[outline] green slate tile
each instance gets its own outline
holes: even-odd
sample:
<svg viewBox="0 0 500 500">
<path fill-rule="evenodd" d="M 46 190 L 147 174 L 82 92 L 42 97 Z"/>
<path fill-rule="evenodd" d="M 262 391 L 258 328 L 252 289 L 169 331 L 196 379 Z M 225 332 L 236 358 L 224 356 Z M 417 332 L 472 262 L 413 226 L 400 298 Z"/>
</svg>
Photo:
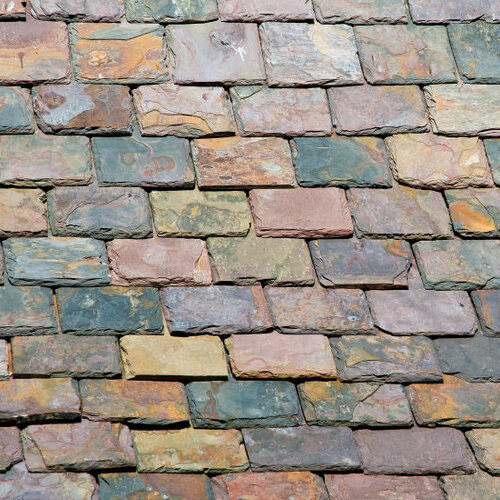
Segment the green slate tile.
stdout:
<svg viewBox="0 0 500 500">
<path fill-rule="evenodd" d="M 125 0 L 126 16 L 129 21 L 155 22 L 164 22 L 207 21 L 217 19 L 218 12 L 216 0 Z"/>
<path fill-rule="evenodd" d="M 29 90 L 18 87 L 0 87 L 0 133 L 5 134 L 11 134 L 30 133 L 34 132 L 34 124 L 33 115 L 31 109 Z"/>
<path fill-rule="evenodd" d="M 495 184 L 500 185 L 500 139 L 490 139 L 484 141 L 484 143 L 488 158 L 493 177 Z"/>
</svg>

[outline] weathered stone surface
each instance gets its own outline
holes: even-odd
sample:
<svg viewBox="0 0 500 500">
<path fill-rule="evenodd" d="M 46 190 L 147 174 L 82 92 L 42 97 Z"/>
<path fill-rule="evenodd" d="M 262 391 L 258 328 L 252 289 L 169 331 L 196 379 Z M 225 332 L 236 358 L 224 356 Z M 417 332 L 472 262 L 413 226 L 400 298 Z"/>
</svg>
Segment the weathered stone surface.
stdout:
<svg viewBox="0 0 500 500">
<path fill-rule="evenodd" d="M 445 194 L 455 232 L 464 237 L 500 237 L 500 188 L 494 188 L 490 189 L 482 188 L 469 188 L 464 190 L 447 190 Z"/>
<path fill-rule="evenodd" d="M 189 418 L 185 400 L 184 386 L 177 382 L 139 381 L 131 380 L 80 380 L 79 385 L 82 402 L 82 413 L 85 418 L 98 421 L 102 420 L 119 421 L 138 424 L 166 425 L 185 421 Z"/>
<path fill-rule="evenodd" d="M 102 334 L 140 334 L 163 333 L 163 324 L 158 293 L 156 289 L 143 287 L 139 288 L 129 288 L 114 286 L 108 287 L 82 288 L 57 288 L 56 295 L 60 321 L 62 332 L 69 333 L 98 335 Z"/>
<path fill-rule="evenodd" d="M 313 269 L 307 246 L 304 240 L 288 238 L 258 238 L 252 231 L 243 238 L 209 238 L 207 243 L 212 265 L 214 283 L 254 284 L 260 281 L 270 282 L 274 285 L 309 285 L 314 283 Z"/>
<path fill-rule="evenodd" d="M 128 88 L 124 86 L 97 84 L 82 84 L 75 82 L 66 85 L 46 85 L 35 87 L 33 91 L 34 108 L 39 126 L 44 132 L 51 133 L 76 134 L 126 134 L 131 132 L 132 103 Z"/>
<path fill-rule="evenodd" d="M 0 427 L 0 447 L 1 451 L 0 458 L 0 471 L 4 472 L 13 465 L 23 460 L 23 457 L 21 448 L 20 433 L 18 428 L 14 427 Z M 1 481 L 0 483 L 0 493 L 1 491 Z"/>
<path fill-rule="evenodd" d="M 49 83 L 68 83 L 71 72 L 68 39 L 68 29 L 64 23 L 58 22 L 35 21 L 28 16 L 27 22 L 9 22 L 0 24 L 0 46 L 2 50 L 0 58 L 0 83 L 5 84 L 32 83 L 44 82 Z"/>
<path fill-rule="evenodd" d="M 179 430 L 157 431 L 132 431 L 133 438 L 138 460 L 137 468 L 139 472 L 208 472 L 215 473 L 245 470 L 248 466 L 243 440 L 240 431 L 232 429 L 226 430 L 210 430 L 186 428 Z"/>
<path fill-rule="evenodd" d="M 473 21 L 477 19 L 483 19 L 487 21 L 494 22 L 500 20 L 500 8 L 495 0 L 456 0 L 453 2 L 446 2 L 430 0 L 409 0 L 409 6 L 413 20 L 417 23 L 446 23 L 452 21 Z"/>
<path fill-rule="evenodd" d="M 336 370 L 331 349 L 327 337 L 320 335 L 284 335 L 277 333 L 253 334 L 233 335 L 225 341 L 229 354 L 232 370 L 236 377 L 245 378 L 336 378 Z"/>
<path fill-rule="evenodd" d="M 273 324 L 262 289 L 259 285 L 249 287 L 227 286 L 196 287 L 170 287 L 162 289 L 161 296 L 166 321 L 170 332 L 176 334 L 198 334 L 202 333 L 215 334 L 224 334 L 261 332 L 272 328 Z"/>
<path fill-rule="evenodd" d="M 34 124 L 30 99 L 30 95 L 29 90 L 19 87 L 0 87 L 0 133 L 6 134 L 34 133 Z"/>
<path fill-rule="evenodd" d="M 447 500 L 461 500 L 465 497 L 474 500 L 488 499 L 488 500 L 497 498 L 500 491 L 500 478 L 492 476 L 478 469 L 473 475 L 461 476 L 455 476 L 453 475 L 441 477 L 441 481 L 442 487 L 446 495 Z"/>
<path fill-rule="evenodd" d="M 9 345 L 7 341 L 0 339 L 0 380 L 8 379 L 10 375 L 9 356 Z"/>
<path fill-rule="evenodd" d="M 314 19 L 314 13 L 311 3 L 300 0 L 274 0 L 271 5 L 267 0 L 218 0 L 220 19 L 224 21 L 258 22 L 269 21 L 282 21 L 309 20 Z"/>
<path fill-rule="evenodd" d="M 477 321 L 471 301 L 467 293 L 460 291 L 443 292 L 421 289 L 409 289 L 411 290 L 367 291 L 367 297 L 375 324 L 378 328 L 392 335 L 420 335 L 443 336 L 450 335 L 463 336 L 474 335 L 477 329 Z"/>
<path fill-rule="evenodd" d="M 415 427 L 411 429 L 387 430 L 361 430 L 354 432 L 354 438 L 362 456 L 363 462 L 363 471 L 370 474 L 409 474 L 414 475 L 437 474 L 468 474 L 474 471 L 472 454 L 467 445 L 464 435 L 458 429 L 424 429 Z"/>
<path fill-rule="evenodd" d="M 492 172 L 493 178 L 496 184 L 500 186 L 500 139 L 492 139 L 490 140 L 484 140 L 484 144 L 487 154 Z"/>
<path fill-rule="evenodd" d="M 180 237 L 236 236 L 243 236 L 248 233 L 251 222 L 251 216 L 246 197 L 246 193 L 242 191 L 206 192 L 195 190 L 179 191 L 151 191 L 150 199 L 157 236 Z"/>
<path fill-rule="evenodd" d="M 407 276 L 411 263 L 411 251 L 408 243 L 400 240 L 382 240 L 354 239 L 346 240 L 313 240 L 309 245 L 313 261 L 320 283 L 325 287 L 344 286 L 358 287 L 365 286 L 380 288 L 398 288 L 405 287 L 407 283 Z"/>
<path fill-rule="evenodd" d="M 294 189 L 259 189 L 251 191 L 248 199 L 252 212 L 257 236 L 272 237 L 309 238 L 340 237 L 350 236 L 353 232 L 353 225 L 344 189 L 329 187 L 319 189 L 298 187 Z"/>
<path fill-rule="evenodd" d="M 429 129 L 428 120 L 422 93 L 417 86 L 374 86 L 364 85 L 333 88 L 328 90 L 332 108 L 333 120 L 337 132 L 344 135 L 383 135 L 412 132 L 423 132 Z"/>
<path fill-rule="evenodd" d="M 227 93 L 223 87 L 208 87 L 180 86 L 169 83 L 157 85 L 143 86 L 133 91 L 135 105 L 141 130 L 144 135 L 158 136 L 173 135 L 184 137 L 195 137 L 233 133 L 235 128 L 231 107 Z"/>
<path fill-rule="evenodd" d="M 349 428 L 341 427 L 334 428 L 310 426 L 301 426 L 288 428 L 244 429 L 243 433 L 247 451 L 253 471 L 307 470 L 320 471 L 338 470 L 347 471 L 359 469 L 361 465 L 360 457 L 355 445 L 352 432 Z"/>
<path fill-rule="evenodd" d="M 330 26 L 315 24 L 293 23 L 270 23 L 261 24 L 260 30 L 262 41 L 262 49 L 266 67 L 269 85 L 274 86 L 325 85 L 344 85 L 362 83 L 363 78 L 357 54 L 356 42 L 352 28 L 348 26 Z"/>
<path fill-rule="evenodd" d="M 40 189 L 0 189 L 0 237 L 47 235 L 47 227 L 45 201 L 45 193 Z"/>
<path fill-rule="evenodd" d="M 142 240 L 114 240 L 108 243 L 107 247 L 110 263 L 112 283 L 116 285 L 133 285 L 142 286 L 175 284 L 186 285 L 208 285 L 212 282 L 211 271 L 206 244 L 203 240 L 177 238 L 173 239 L 154 238 Z"/>
<path fill-rule="evenodd" d="M 271 314 L 277 329 L 284 333 L 302 333 L 343 334 L 372 333 L 373 329 L 373 323 L 364 293 L 358 290 L 339 289 L 335 290 L 316 287 L 266 287 L 265 292 Z"/>
<path fill-rule="evenodd" d="M 219 21 L 209 23 L 186 25 L 172 25 L 167 27 L 166 34 L 168 50 L 173 70 L 173 78 L 176 83 L 188 84 L 193 83 L 245 84 L 260 83 L 265 80 L 265 74 L 260 47 L 258 30 L 257 25 L 241 23 L 223 23 Z"/>
<path fill-rule="evenodd" d="M 74 419 L 80 416 L 80 400 L 76 382 L 66 378 L 56 378 L 52 379 L 12 379 L 0 382 L 0 422 L 23 422 L 43 419 L 45 421 L 65 419 Z"/>
<path fill-rule="evenodd" d="M 115 337 L 100 337 L 96 336 L 80 337 L 69 335 L 52 335 L 48 336 L 14 337 L 12 341 L 13 372 L 17 376 L 46 376 L 63 377 L 67 376 L 76 377 L 109 377 L 119 375 L 121 370 L 118 342 Z"/>
<path fill-rule="evenodd" d="M 121 338 L 120 343 L 122 354 L 124 374 L 127 379 L 152 377 L 177 378 L 194 378 L 198 379 L 209 378 L 226 378 L 228 373 L 223 344 L 219 338 L 208 336 L 198 336 L 187 338 L 179 338 L 167 336 L 160 336 L 140 337 L 132 335 Z"/>
<path fill-rule="evenodd" d="M 298 181 L 301 186 L 308 187 L 328 186 L 371 187 L 390 187 L 392 183 L 387 155 L 382 138 L 364 137 L 355 138 L 334 136 L 322 138 L 295 138 L 291 144 Z"/>
<path fill-rule="evenodd" d="M 413 420 L 409 405 L 401 385 L 382 385 L 374 383 L 355 383 L 345 384 L 338 381 L 319 382 L 314 381 L 300 384 L 298 388 L 305 419 L 309 425 L 347 425 L 354 426 L 358 425 L 369 426 L 407 426 L 412 424 Z"/>
<path fill-rule="evenodd" d="M 472 447 L 477 460 L 480 466 L 491 474 L 500 475 L 500 429 L 476 429 L 467 432 L 466 436 L 469 442 Z"/>
<path fill-rule="evenodd" d="M 193 152 L 198 184 L 202 188 L 268 187 L 286 187 L 295 185 L 295 176 L 289 147 L 287 142 L 280 138 L 251 138 L 230 137 L 217 139 L 200 139 L 194 141 Z"/>
<path fill-rule="evenodd" d="M 194 427 L 211 428 L 268 427 L 283 427 L 296 425 L 302 421 L 300 406 L 295 387 L 292 383 L 283 381 L 231 381 L 227 382 L 193 382 L 187 386 L 187 394 Z"/>
<path fill-rule="evenodd" d="M 377 336 L 345 336 L 338 339 L 331 339 L 332 346 L 340 379 L 344 381 L 382 381 L 399 383 L 433 381 L 442 381 L 442 373 L 432 345 L 432 341 L 424 337 L 394 337 L 389 335 L 381 334 Z"/>
<path fill-rule="evenodd" d="M 470 383 L 453 376 L 445 375 L 442 384 L 412 384 L 408 387 L 407 392 L 417 424 L 433 427 L 437 425 L 468 427 L 498 427 L 500 423 L 500 384 L 492 383 Z"/>
<path fill-rule="evenodd" d="M 425 97 L 429 111 L 433 131 L 441 134 L 455 136 L 496 136 L 500 134 L 500 94 L 497 87 L 489 85 L 432 85 L 424 88 Z"/>
<path fill-rule="evenodd" d="M 83 419 L 81 423 L 40 425 L 32 425 L 23 430 L 21 434 L 26 465 L 30 472 L 42 472 L 67 470 L 82 471 L 126 467 L 134 467 L 136 462 L 129 429 L 121 424 L 112 424 L 108 422 L 93 422 Z"/>
<path fill-rule="evenodd" d="M 119 21 L 125 12 L 123 2 L 123 0 L 109 0 L 105 2 L 98 0 L 31 0 L 30 5 L 33 16 L 39 19 L 54 20 L 75 20 L 91 22 L 102 21 Z"/>
<path fill-rule="evenodd" d="M 15 19 L 24 19 L 25 17 L 26 5 L 24 0 L 0 0 L 0 20 Z"/>
<path fill-rule="evenodd" d="M 407 19 L 404 0 L 366 0 L 362 2 L 358 2 L 354 0 L 314 0 L 316 15 L 319 22 L 324 23 L 370 24 L 382 23 L 387 24 L 406 23 Z"/>
<path fill-rule="evenodd" d="M 163 45 L 163 28 L 157 24 L 139 25 L 127 24 L 87 23 L 73 24 L 71 29 L 74 69 L 77 80 L 85 82 L 128 83 L 145 83 L 165 80 L 168 76 Z"/>
<path fill-rule="evenodd" d="M 183 0 L 181 3 L 176 0 L 125 0 L 127 19 L 133 22 L 166 22 L 170 23 L 179 22 L 202 22 L 217 19 L 217 0 Z"/>
<path fill-rule="evenodd" d="M 500 246 L 498 241 L 477 240 L 471 241 L 452 240 L 446 241 L 428 241 L 418 242 L 412 247 L 426 288 L 438 290 L 451 290 L 455 289 L 468 290 L 480 288 L 497 288 L 500 283 Z"/>
<path fill-rule="evenodd" d="M 481 290 L 479 291 L 472 292 L 471 296 L 478 315 L 481 326 L 485 334 L 488 335 L 496 336 L 500 335 L 500 290 Z"/>
<path fill-rule="evenodd" d="M 87 184 L 91 181 L 89 150 L 89 140 L 85 137 L 65 137 L 49 136 L 39 133 L 32 135 L 6 135 L 0 136 L 0 183 L 9 185 L 28 186 L 72 185 Z"/>
<path fill-rule="evenodd" d="M 101 185 L 114 185 L 171 188 L 184 187 L 194 187 L 194 171 L 190 153 L 190 146 L 187 140 L 174 137 L 157 138 L 153 137 L 141 137 L 136 135 L 132 137 L 121 137 L 99 138 L 92 139 L 92 148 L 98 180 Z"/>
<path fill-rule="evenodd" d="M 231 88 L 230 92 L 237 125 L 241 136 L 264 136 L 269 135 L 304 136 L 329 135 L 332 131 L 332 123 L 326 93 L 323 89 L 317 88 L 304 89 L 294 88 L 272 88 L 260 86 L 241 86 Z M 290 116 L 294 116 L 294 120 L 290 120 Z"/>
</svg>

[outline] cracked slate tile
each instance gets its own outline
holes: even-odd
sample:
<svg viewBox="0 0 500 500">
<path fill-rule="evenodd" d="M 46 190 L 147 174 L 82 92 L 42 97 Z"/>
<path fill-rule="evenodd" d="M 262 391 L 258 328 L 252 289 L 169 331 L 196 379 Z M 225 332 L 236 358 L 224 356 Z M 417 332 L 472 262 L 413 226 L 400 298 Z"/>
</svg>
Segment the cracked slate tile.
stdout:
<svg viewBox="0 0 500 500">
<path fill-rule="evenodd" d="M 182 0 L 182 3 L 175 0 L 124 0 L 127 19 L 132 22 L 152 22 L 171 23 L 200 22 L 211 21 L 217 19 L 217 0 Z"/>
<path fill-rule="evenodd" d="M 0 87 L 0 133 L 5 134 L 29 134 L 34 132 L 34 123 L 30 93 L 29 90 L 21 87 Z"/>
<path fill-rule="evenodd" d="M 407 23 L 407 18 L 404 0 L 365 0 L 361 2 L 350 0 L 313 0 L 314 5 L 317 18 L 320 23 L 342 23 L 358 25 L 383 23 L 384 24 L 392 24 Z"/>
<path fill-rule="evenodd" d="M 119 22 L 125 13 L 123 0 L 107 0 L 105 3 L 100 0 L 30 0 L 30 10 L 32 15 L 38 19 L 54 21 L 55 20 L 69 21 L 102 22 Z"/>
</svg>

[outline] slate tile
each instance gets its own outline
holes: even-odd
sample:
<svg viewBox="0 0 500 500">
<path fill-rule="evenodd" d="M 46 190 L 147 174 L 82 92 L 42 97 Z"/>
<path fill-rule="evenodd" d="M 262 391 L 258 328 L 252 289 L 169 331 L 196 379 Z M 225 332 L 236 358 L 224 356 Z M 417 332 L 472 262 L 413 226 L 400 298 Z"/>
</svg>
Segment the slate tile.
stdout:
<svg viewBox="0 0 500 500">
<path fill-rule="evenodd" d="M 20 437 L 20 432 L 18 428 L 14 427 L 0 427 L 0 447 L 2 451 L 0 458 L 0 471 L 5 472 L 15 464 L 21 462 L 23 459 Z"/>
<path fill-rule="evenodd" d="M 185 287 L 180 286 L 163 288 L 161 292 L 161 299 L 166 322 L 170 333 L 177 334 L 223 334 L 261 332 L 272 328 L 273 324 L 266 302 L 264 294 L 259 284 L 251 287 L 235 286 Z"/>
<path fill-rule="evenodd" d="M 109 0 L 105 2 L 98 0 L 30 0 L 30 6 L 32 15 L 37 19 L 52 20 L 75 21 L 96 22 L 100 21 L 107 22 L 117 22 L 122 18 L 125 12 L 123 2 L 123 0 Z"/>
<path fill-rule="evenodd" d="M 337 381 L 320 382 L 316 381 L 301 383 L 298 388 L 305 419 L 309 425 L 338 425 L 379 427 L 386 426 L 407 426 L 412 424 L 413 420 L 409 404 L 401 386 L 392 384 L 383 385 L 375 383 L 351 383 L 347 384 Z"/>
<path fill-rule="evenodd" d="M 261 22 L 266 21 L 297 21 L 314 20 L 314 14 L 311 3 L 300 0 L 275 0 L 271 5 L 265 0 L 253 0 L 249 2 L 245 0 L 218 0 L 220 20 L 225 21 Z"/>
<path fill-rule="evenodd" d="M 251 465 L 253 471 L 287 471 L 298 470 L 327 471 L 349 471 L 359 469 L 361 465 L 359 453 L 354 443 L 352 431 L 348 428 L 342 427 L 332 427 L 300 426 L 288 428 L 266 428 L 244 429 L 243 434 L 247 451 Z"/>
<path fill-rule="evenodd" d="M 498 496 L 498 492 L 500 488 L 500 478 L 492 476 L 478 469 L 473 475 L 461 476 L 450 475 L 441 477 L 442 490 L 444 490 L 447 500 L 461 500 L 464 496 L 473 499 L 494 499 Z"/>
<path fill-rule="evenodd" d="M 34 123 L 29 90 L 21 87 L 0 87 L 0 132 L 3 134 L 11 134 L 34 133 Z"/>
<path fill-rule="evenodd" d="M 500 384 L 488 382 L 480 383 L 470 383 L 453 376 L 445 375 L 441 384 L 412 384 L 406 389 L 416 421 L 420 425 L 432 427 L 442 425 L 456 427 L 498 427 L 500 423 Z"/>
<path fill-rule="evenodd" d="M 314 0 L 314 4 L 317 18 L 319 22 L 324 23 L 369 24 L 383 23 L 386 24 L 393 24 L 406 23 L 407 19 L 404 0 L 366 0 L 361 3 L 350 0 Z"/>
<path fill-rule="evenodd" d="M 169 55 L 173 70 L 173 79 L 175 83 L 189 84 L 196 83 L 214 83 L 230 85 L 234 84 L 241 85 L 264 82 L 265 78 L 264 64 L 262 58 L 257 25 L 240 23 L 227 24 L 215 21 L 210 23 L 186 25 L 171 25 L 167 27 L 166 36 Z"/>
<path fill-rule="evenodd" d="M 482 328 L 485 334 L 491 336 L 500 336 L 500 290 L 479 290 L 471 293 L 471 296 Z"/>
<path fill-rule="evenodd" d="M 429 130 L 428 120 L 422 93 L 417 86 L 376 86 L 365 85 L 334 88 L 328 90 L 332 110 L 333 120 L 337 132 L 343 135 L 383 135 L 412 132 L 423 132 Z"/>
<path fill-rule="evenodd" d="M 32 425 L 23 430 L 21 434 L 26 465 L 30 472 L 41 472 L 70 470 L 79 471 L 127 467 L 134 467 L 136 462 L 129 429 L 121 424 L 112 424 L 108 422 L 93 422 L 82 419 L 81 423 L 66 424 Z"/>
<path fill-rule="evenodd" d="M 0 339 L 0 380 L 4 380 L 9 379 L 11 372 L 10 368 L 9 355 L 9 345 L 7 341 Z"/>
<path fill-rule="evenodd" d="M 142 334 L 163 333 L 163 324 L 158 293 L 156 289 L 143 287 L 139 288 L 130 288 L 114 286 L 106 287 L 84 288 L 57 288 L 56 293 L 57 303 L 61 327 L 63 333 L 88 334 L 92 335 L 113 334 Z"/>
<path fill-rule="evenodd" d="M 25 14 L 26 8 L 25 1 L 21 0 L 2 0 L 0 3 L 0 19 L 2 20 L 25 19 Z"/>
<path fill-rule="evenodd" d="M 490 166 L 494 180 L 497 185 L 500 185 L 500 139 L 487 139 L 489 140 L 484 140 L 484 144 L 487 154 L 489 160 Z"/>
<path fill-rule="evenodd" d="M 500 429 L 475 429 L 470 431 L 466 432 L 466 436 L 473 450 L 479 465 L 490 474 L 499 475 L 500 473 Z"/>
<path fill-rule="evenodd" d="M 193 142 L 193 151 L 197 180 L 200 188 L 243 188 L 264 187 L 290 187 L 296 184 L 290 149 L 287 141 L 277 137 L 263 138 L 250 138 L 228 137 L 216 139 L 198 139 Z"/>
<path fill-rule="evenodd" d="M 217 4 L 216 0 L 184 0 L 180 3 L 175 0 L 125 0 L 126 13 L 128 21 L 135 22 L 160 22 L 164 23 L 191 22 L 202 22 L 217 19 Z"/>
<path fill-rule="evenodd" d="M 45 193 L 40 189 L 19 189 L 12 188 L 8 189 L 0 189 L 0 237 L 23 236 L 43 236 L 47 234 L 47 226 L 45 202 L 46 198 Z"/>
<path fill-rule="evenodd" d="M 121 375 L 121 369 L 118 342 L 115 337 L 107 337 L 89 336 L 84 338 L 70 335 L 51 335 L 49 336 L 13 337 L 12 342 L 13 373 L 17 376 L 79 377 L 103 378 Z"/>
<path fill-rule="evenodd" d="M 371 474 L 406 474 L 415 475 L 438 474 L 471 474 L 474 470 L 472 454 L 467 445 L 464 435 L 458 429 L 424 429 L 415 427 L 411 429 L 387 430 L 361 430 L 354 432 L 354 438 L 362 456 L 364 472 Z"/>
<path fill-rule="evenodd" d="M 265 62 L 269 86 L 340 85 L 358 84 L 364 82 L 357 54 L 356 42 L 352 28 L 348 26 L 330 26 L 315 24 L 293 23 L 280 23 L 271 22 L 260 25 L 263 56 Z"/>
<path fill-rule="evenodd" d="M 409 0 L 410 12 L 414 22 L 427 24 L 436 23 L 447 23 L 451 21 L 473 21 L 477 19 L 483 19 L 487 21 L 494 22 L 500 20 L 500 8 L 494 0 L 456 0 L 453 2 L 446 2 L 430 0 Z"/>
<path fill-rule="evenodd" d="M 231 381 L 227 382 L 193 382 L 186 386 L 193 426 L 201 428 L 230 428 L 253 427 L 285 427 L 297 425 L 302 421 L 300 406 L 295 387 L 292 383 L 283 381 Z"/>
</svg>

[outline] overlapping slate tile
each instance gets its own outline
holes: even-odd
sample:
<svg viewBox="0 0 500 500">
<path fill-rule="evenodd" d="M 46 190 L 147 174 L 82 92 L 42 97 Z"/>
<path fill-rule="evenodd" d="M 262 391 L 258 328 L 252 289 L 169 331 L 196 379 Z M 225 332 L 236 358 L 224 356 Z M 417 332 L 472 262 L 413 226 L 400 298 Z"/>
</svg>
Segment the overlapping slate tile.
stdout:
<svg viewBox="0 0 500 500">
<path fill-rule="evenodd" d="M 38 19 L 51 20 L 79 21 L 94 22 L 100 21 L 107 22 L 117 22 L 122 18 L 125 12 L 123 2 L 123 0 L 109 0 L 105 2 L 98 0 L 30 0 L 31 13 Z"/>
<path fill-rule="evenodd" d="M 467 432 L 466 436 L 473 449 L 475 455 L 478 462 L 481 467 L 491 474 L 500 475 L 500 429 L 476 429 Z"/>
<path fill-rule="evenodd" d="M 478 469 L 473 475 L 461 476 L 454 475 L 442 476 L 441 481 L 442 487 L 448 500 L 461 500 L 464 496 L 472 498 L 483 499 L 493 499 L 498 496 L 498 492 L 500 488 L 500 478 L 492 476 Z"/>
<path fill-rule="evenodd" d="M 167 45 L 175 83 L 189 84 L 198 83 L 236 84 L 241 85 L 264 82 L 265 78 L 264 66 L 261 53 L 257 25 L 244 23 L 223 23 L 218 20 L 210 23 L 185 25 L 170 25 L 166 31 Z"/>
<path fill-rule="evenodd" d="M 42 236 L 47 234 L 47 223 L 46 219 L 45 194 L 41 189 L 11 189 L 0 189 L 0 237 L 23 236 Z"/>
<path fill-rule="evenodd" d="M 260 30 L 262 41 L 262 48 L 269 85 L 274 86 L 329 85 L 339 85 L 358 84 L 363 82 L 353 30 L 348 26 L 331 26 L 315 24 L 293 23 L 281 23 L 269 22 L 261 25 Z"/>
<path fill-rule="evenodd" d="M 2 451 L 0 455 L 0 472 L 5 472 L 13 465 L 22 461 L 23 457 L 22 453 L 19 428 L 15 427 L 2 427 L 0 430 L 0 447 Z"/>
<path fill-rule="evenodd" d="M 187 287 L 182 286 L 162 288 L 161 297 L 165 318 L 170 332 L 174 334 L 198 334 L 202 333 L 215 334 L 223 334 L 261 332 L 272 328 L 273 324 L 262 289 L 259 285 L 249 287 L 235 286 Z"/>
<path fill-rule="evenodd" d="M 25 17 L 26 8 L 25 1 L 21 0 L 2 0 L 0 3 L 0 20 L 24 19 Z"/>
<path fill-rule="evenodd" d="M 347 384 L 337 381 L 320 382 L 313 381 L 300 384 L 298 388 L 305 419 L 309 425 L 346 425 L 355 426 L 359 425 L 368 426 L 406 426 L 411 425 L 413 421 L 411 411 L 401 385 L 383 385 L 372 383 L 351 383 Z"/>
<path fill-rule="evenodd" d="M 480 290 L 478 291 L 472 292 L 471 296 L 478 315 L 481 326 L 485 334 L 493 336 L 500 335 L 500 290 Z"/>
<path fill-rule="evenodd" d="M 179 22 L 200 22 L 213 20 L 217 18 L 217 0 L 183 0 L 181 3 L 176 0 L 125 0 L 127 20 L 134 22 L 166 22 L 170 23 Z"/>
<path fill-rule="evenodd" d="M 235 21 L 252 22 L 275 21 L 302 21 L 314 19 L 314 13 L 311 3 L 300 0 L 293 0 L 289 1 L 283 0 L 276 0 L 271 5 L 265 0 L 218 0 L 219 12 L 219 16 L 222 21 Z"/>
<path fill-rule="evenodd" d="M 9 379 L 11 372 L 10 368 L 9 355 L 9 345 L 7 341 L 0 339 L 0 380 Z"/>
<path fill-rule="evenodd" d="M 353 0 L 314 0 L 315 11 L 318 21 L 322 23 L 372 24 L 382 23 L 389 24 L 405 23 L 407 19 L 404 0 L 367 0 L 360 2 Z"/>
<path fill-rule="evenodd" d="M 490 22 L 494 22 L 500 20 L 500 9 L 494 0 L 456 0 L 453 2 L 448 2 L 429 0 L 409 0 L 409 5 L 412 18 L 416 23 L 432 24 L 435 23 L 447 23 L 453 21 L 473 21 L 477 19 L 483 19 Z"/>
<path fill-rule="evenodd" d="M 34 133 L 34 124 L 29 90 L 19 87 L 0 87 L 0 132 L 3 134 L 9 134 Z"/>
<path fill-rule="evenodd" d="M 490 140 L 485 140 L 484 144 L 492 172 L 493 178 L 496 184 L 500 185 L 500 139 L 492 139 Z"/>
</svg>

